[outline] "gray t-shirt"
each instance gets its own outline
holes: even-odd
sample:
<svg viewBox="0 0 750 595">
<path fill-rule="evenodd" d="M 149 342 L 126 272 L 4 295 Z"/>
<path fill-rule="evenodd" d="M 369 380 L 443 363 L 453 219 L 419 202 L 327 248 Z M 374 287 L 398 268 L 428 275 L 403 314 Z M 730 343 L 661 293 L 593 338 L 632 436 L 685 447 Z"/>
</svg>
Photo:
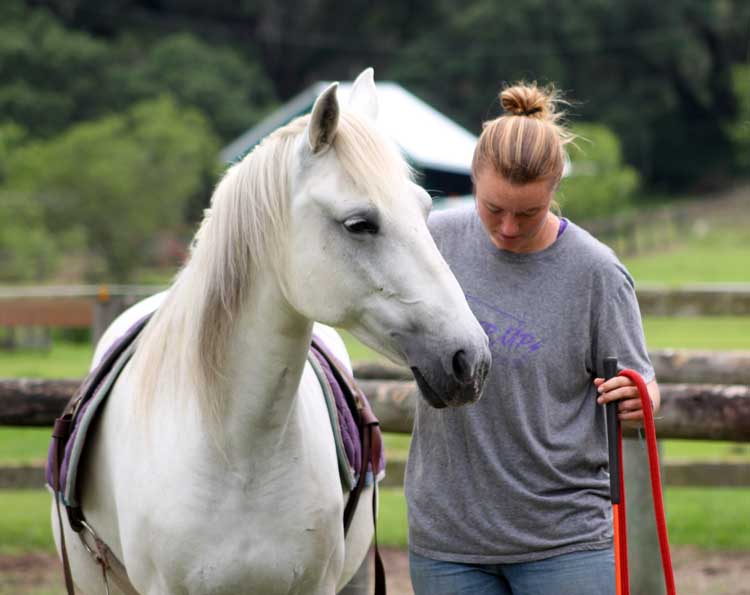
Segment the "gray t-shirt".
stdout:
<svg viewBox="0 0 750 595">
<path fill-rule="evenodd" d="M 429 218 L 429 227 L 439 248 L 462 287 L 470 307 L 488 335 L 494 361 L 482 397 L 477 403 L 454 409 L 433 409 L 419 398 L 405 481 L 409 523 L 409 546 L 416 553 L 439 560 L 472 563 L 509 563 L 535 560 L 574 551 L 609 548 L 612 538 L 608 464 L 604 407 L 597 404 L 593 378 L 603 376 L 603 358 L 616 355 L 620 368 L 634 368 L 649 383 L 655 376 L 647 354 L 633 280 L 611 250 L 572 222 L 552 245 L 537 253 L 517 254 L 495 248 L 487 236 L 474 208 L 439 211 Z"/>
</svg>

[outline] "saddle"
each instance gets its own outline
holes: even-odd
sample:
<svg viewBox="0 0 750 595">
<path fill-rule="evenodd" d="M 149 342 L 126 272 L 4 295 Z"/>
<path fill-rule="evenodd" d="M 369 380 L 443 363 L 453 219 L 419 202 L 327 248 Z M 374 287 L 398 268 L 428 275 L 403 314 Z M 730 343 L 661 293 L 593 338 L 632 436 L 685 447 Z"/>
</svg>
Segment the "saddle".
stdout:
<svg viewBox="0 0 750 595">
<path fill-rule="evenodd" d="M 86 522 L 80 502 L 79 496 L 82 479 L 79 468 L 88 432 L 119 375 L 136 350 L 138 336 L 150 318 L 150 314 L 135 323 L 125 334 L 112 344 L 99 363 L 86 377 L 66 406 L 62 415 L 55 420 L 46 467 L 46 481 L 54 493 L 61 538 L 61 550 L 67 590 L 70 595 L 74 593 L 62 526 L 61 505 L 65 508 L 71 528 L 80 535 L 85 530 L 90 533 L 95 545 L 93 549 L 84 544 L 102 568 L 106 584 L 108 569 L 122 590 L 128 593 L 137 593 L 129 581 L 124 567 Z M 321 384 L 335 440 L 340 477 L 344 488 L 350 492 L 342 520 L 346 535 L 364 487 L 384 477 L 385 461 L 380 427 L 363 392 L 359 388 L 346 367 L 334 357 L 318 337 L 313 336 L 308 359 Z M 385 591 L 384 573 L 376 545 L 376 593 Z M 373 500 L 373 521 L 375 513 L 375 504 Z M 382 581 L 382 591 L 377 589 Z"/>
</svg>

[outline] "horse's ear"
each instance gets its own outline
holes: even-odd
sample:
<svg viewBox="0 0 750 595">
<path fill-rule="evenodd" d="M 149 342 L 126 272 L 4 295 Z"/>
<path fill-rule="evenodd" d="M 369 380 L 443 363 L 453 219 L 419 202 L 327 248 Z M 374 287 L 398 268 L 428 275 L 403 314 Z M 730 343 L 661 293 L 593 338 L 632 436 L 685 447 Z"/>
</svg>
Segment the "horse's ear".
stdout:
<svg viewBox="0 0 750 595">
<path fill-rule="evenodd" d="M 370 67 L 361 72 L 354 82 L 350 91 L 349 106 L 352 110 L 356 111 L 374 120 L 377 119 L 378 111 L 378 104 L 376 88 L 374 81 L 374 69 Z"/>
<path fill-rule="evenodd" d="M 339 118 L 340 109 L 336 94 L 338 83 L 332 83 L 317 99 L 314 104 L 306 133 L 307 137 L 308 145 L 313 154 L 318 154 L 323 152 L 328 149 L 331 145 L 337 129 Z"/>
</svg>

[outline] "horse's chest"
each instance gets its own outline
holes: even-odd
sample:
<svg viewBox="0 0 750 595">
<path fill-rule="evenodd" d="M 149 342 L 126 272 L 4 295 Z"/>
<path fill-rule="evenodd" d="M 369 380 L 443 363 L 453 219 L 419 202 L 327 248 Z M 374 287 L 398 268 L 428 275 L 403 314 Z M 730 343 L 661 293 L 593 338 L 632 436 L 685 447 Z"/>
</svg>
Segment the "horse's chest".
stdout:
<svg viewBox="0 0 750 595">
<path fill-rule="evenodd" d="M 331 592 L 341 572 L 345 553 L 341 524 L 341 506 L 333 501 L 326 506 L 289 508 L 282 502 L 280 507 L 259 517 L 256 509 L 243 514 L 240 510 L 226 511 L 217 515 L 217 525 L 200 540 L 200 549 L 192 548 L 193 558 L 189 564 L 188 579 L 191 593 L 229 593 L 248 592 L 269 594 L 314 593 Z M 221 518 L 234 518 L 232 523 L 222 523 Z M 195 535 L 190 535 L 190 541 L 195 543 Z"/>
</svg>

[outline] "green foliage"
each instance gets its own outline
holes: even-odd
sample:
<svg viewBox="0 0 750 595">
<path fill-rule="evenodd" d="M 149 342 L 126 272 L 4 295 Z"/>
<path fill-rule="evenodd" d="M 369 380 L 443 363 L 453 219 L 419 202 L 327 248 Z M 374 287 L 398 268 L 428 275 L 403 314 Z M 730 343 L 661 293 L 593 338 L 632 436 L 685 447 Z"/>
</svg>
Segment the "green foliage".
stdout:
<svg viewBox="0 0 750 595">
<path fill-rule="evenodd" d="M 573 116 L 606 124 L 621 138 L 626 162 L 636 167 L 647 182 L 673 190 L 701 182 L 715 181 L 728 174 L 732 149 L 721 122 L 734 120 L 737 107 L 730 85 L 729 65 L 746 59 L 746 30 L 748 2 L 738 1 L 697 3 L 689 0 L 670 0 L 663 2 L 623 2 L 592 0 L 565 3 L 548 0 L 531 0 L 509 8 L 493 0 L 473 0 L 457 11 L 453 2 L 441 1 L 437 26 L 421 29 L 400 53 L 399 59 L 389 66 L 389 76 L 397 78 L 465 124 L 472 131 L 480 131 L 480 122 L 500 114 L 497 92 L 503 83 L 524 80 L 555 83 L 574 101 Z"/>
<path fill-rule="evenodd" d="M 74 123 L 94 119 L 109 113 L 126 109 L 136 102 L 166 94 L 172 95 L 180 105 L 199 109 L 208 118 L 216 133 L 225 140 L 252 125 L 273 103 L 273 88 L 258 60 L 247 59 L 230 47 L 204 42 L 190 33 L 177 33 L 152 39 L 125 32 L 113 41 L 66 27 L 47 10 L 29 7 L 16 0 L 9 0 L 0 14 L 0 59 L 0 113 L 27 128 L 33 137 L 42 138 L 60 133 Z"/>
<path fill-rule="evenodd" d="M 67 30 L 54 17 L 44 10 L 21 9 L 19 3 L 11 1 L 6 10 L 7 18 L 0 21 L 0 112 L 4 119 L 14 121 L 25 127 L 33 137 L 46 137 L 61 131 L 72 122 L 87 119 L 102 111 L 101 99 L 102 81 L 106 80 L 110 52 L 107 44 L 83 33 Z"/>
<path fill-rule="evenodd" d="M 40 204 L 29 200 L 25 194 L 0 189 L 0 280 L 9 281 L 23 281 L 42 280 L 54 271 L 58 256 L 57 244 L 48 232 L 44 223 L 44 213 Z"/>
<path fill-rule="evenodd" d="M 235 50 L 211 45 L 186 32 L 165 37 L 157 42 L 145 53 L 133 39 L 126 39 L 117 46 L 117 57 L 110 76 L 112 89 L 119 89 L 122 95 L 119 102 L 137 100 L 168 93 L 182 105 L 197 108 L 209 119 L 216 133 L 223 139 L 227 140 L 240 133 L 259 120 L 273 104 L 273 92 L 270 82 L 256 62 L 245 61 Z"/>
<path fill-rule="evenodd" d="M 738 112 L 736 120 L 727 126 L 727 130 L 733 144 L 735 162 L 739 171 L 746 175 L 750 174 L 750 65 L 737 65 L 732 68 L 732 76 L 734 92 L 738 103 Z"/>
<path fill-rule="evenodd" d="M 125 113 L 74 126 L 64 134 L 47 141 L 28 143 L 14 154 L 10 160 L 8 186 L 36 208 L 43 209 L 46 228 L 57 233 L 67 231 L 82 232 L 90 249 L 106 261 L 109 272 L 115 279 L 127 280 L 133 268 L 143 260 L 155 231 L 178 227 L 183 220 L 186 203 L 193 194 L 202 190 L 205 177 L 214 172 L 218 144 L 205 118 L 198 111 L 180 108 L 167 96 L 137 104 Z"/>
<path fill-rule="evenodd" d="M 20 126 L 12 122 L 7 122 L 0 125 L 0 185 L 3 182 L 6 176 L 7 163 L 12 151 L 20 147 L 26 137 L 26 130 Z"/>
<path fill-rule="evenodd" d="M 558 196 L 564 214 L 576 220 L 606 216 L 625 208 L 630 204 L 639 184 L 639 177 L 634 168 L 623 164 L 620 143 L 616 135 L 609 129 L 602 125 L 589 123 L 576 125 L 572 130 L 579 138 L 567 147 L 571 160 L 571 174 L 562 181 Z"/>
</svg>

